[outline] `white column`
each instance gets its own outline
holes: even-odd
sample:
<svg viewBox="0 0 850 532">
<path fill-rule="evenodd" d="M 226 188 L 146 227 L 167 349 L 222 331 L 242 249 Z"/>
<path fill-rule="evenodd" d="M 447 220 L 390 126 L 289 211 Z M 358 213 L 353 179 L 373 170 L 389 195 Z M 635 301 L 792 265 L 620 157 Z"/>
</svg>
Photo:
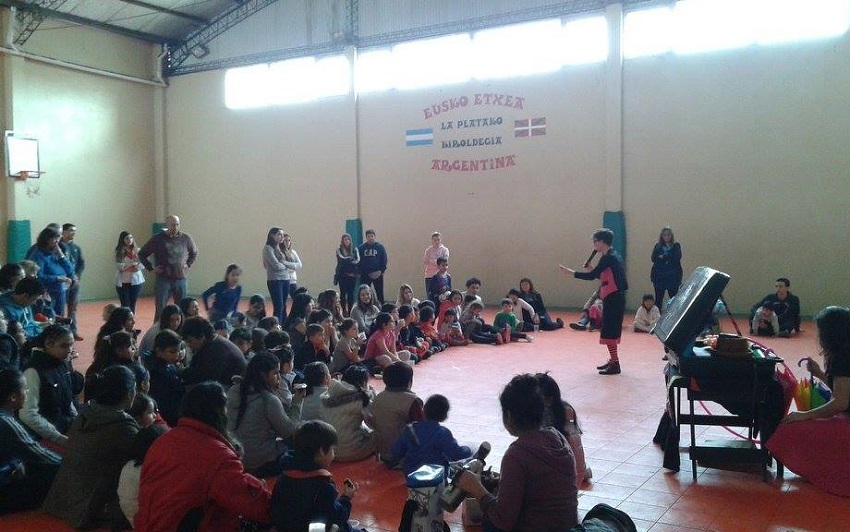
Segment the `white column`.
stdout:
<svg viewBox="0 0 850 532">
<path fill-rule="evenodd" d="M 605 199 L 604 203 L 606 211 L 622 211 L 623 176 L 622 172 L 623 164 L 622 158 L 623 154 L 623 114 L 622 110 L 623 90 L 622 84 L 623 60 L 621 41 L 623 22 L 623 4 L 618 2 L 607 5 L 605 13 L 608 25 L 609 37 L 609 53 L 606 65 L 606 98 L 605 102 L 606 112 L 605 137 Z"/>
</svg>

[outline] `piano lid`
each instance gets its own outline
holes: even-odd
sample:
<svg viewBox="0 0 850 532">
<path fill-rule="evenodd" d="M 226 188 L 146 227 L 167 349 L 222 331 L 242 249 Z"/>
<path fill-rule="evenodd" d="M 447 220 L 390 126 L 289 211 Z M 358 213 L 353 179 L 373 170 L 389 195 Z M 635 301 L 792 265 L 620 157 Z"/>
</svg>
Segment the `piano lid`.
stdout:
<svg viewBox="0 0 850 532">
<path fill-rule="evenodd" d="M 695 269 L 683 283 L 675 298 L 671 299 L 670 303 L 652 332 L 677 357 L 693 341 L 712 312 L 717 301 L 730 280 L 730 275 L 704 266 Z"/>
</svg>

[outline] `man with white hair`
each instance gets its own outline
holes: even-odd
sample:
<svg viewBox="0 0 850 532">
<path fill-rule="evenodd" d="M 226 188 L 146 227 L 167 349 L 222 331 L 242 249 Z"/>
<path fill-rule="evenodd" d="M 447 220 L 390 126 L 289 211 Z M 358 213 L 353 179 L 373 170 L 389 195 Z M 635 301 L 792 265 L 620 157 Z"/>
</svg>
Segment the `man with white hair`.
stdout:
<svg viewBox="0 0 850 532">
<path fill-rule="evenodd" d="M 139 259 L 147 270 L 156 273 L 155 292 L 155 310 L 154 323 L 158 320 L 162 309 L 168 302 L 170 295 L 176 305 L 187 295 L 187 271 L 194 263 L 199 253 L 191 236 L 180 230 L 180 218 L 175 215 L 168 215 L 165 221 L 166 229 L 158 234 L 154 235 L 139 251 Z"/>
</svg>

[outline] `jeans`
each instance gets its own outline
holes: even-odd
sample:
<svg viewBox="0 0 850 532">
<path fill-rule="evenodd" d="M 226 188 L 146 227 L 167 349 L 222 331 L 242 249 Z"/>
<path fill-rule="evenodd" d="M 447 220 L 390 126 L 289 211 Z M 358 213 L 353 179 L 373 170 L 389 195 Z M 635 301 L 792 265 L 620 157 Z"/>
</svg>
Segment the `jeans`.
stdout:
<svg viewBox="0 0 850 532">
<path fill-rule="evenodd" d="M 77 330 L 77 320 L 76 313 L 79 300 L 80 287 L 79 280 L 66 289 L 66 295 L 67 315 L 71 320 L 71 330 L 76 336 Z"/>
<path fill-rule="evenodd" d="M 179 304 L 180 300 L 186 297 L 188 284 L 186 278 L 178 279 L 170 279 L 157 275 L 155 285 L 155 311 L 154 322 L 158 321 L 162 308 L 168 304 L 169 297 L 173 297 L 174 304 Z"/>
<path fill-rule="evenodd" d="M 356 278 L 343 275 L 341 275 L 338 279 L 340 299 L 340 303 L 345 316 L 348 316 L 352 307 L 356 302 L 354 292 Z"/>
<path fill-rule="evenodd" d="M 47 289 L 52 302 L 52 307 L 57 317 L 58 316 L 65 316 L 66 304 L 66 295 L 67 291 L 64 283 L 60 283 L 58 286 L 50 287 Z"/>
<path fill-rule="evenodd" d="M 282 325 L 287 317 L 286 308 L 286 301 L 289 294 L 290 286 L 290 280 L 267 280 L 267 285 L 273 305 L 273 314 Z"/>
<path fill-rule="evenodd" d="M 120 286 L 116 286 L 116 291 L 119 298 L 120 304 L 123 307 L 127 307 L 135 313 L 135 308 L 139 293 L 141 292 L 142 284 L 134 285 L 128 283 L 124 283 Z"/>
</svg>

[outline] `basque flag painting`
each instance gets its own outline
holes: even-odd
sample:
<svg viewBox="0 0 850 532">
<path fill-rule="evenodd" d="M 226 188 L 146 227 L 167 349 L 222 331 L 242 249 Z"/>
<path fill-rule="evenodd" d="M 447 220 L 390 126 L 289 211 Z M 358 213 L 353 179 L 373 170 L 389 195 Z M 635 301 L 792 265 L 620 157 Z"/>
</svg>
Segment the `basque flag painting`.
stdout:
<svg viewBox="0 0 850 532">
<path fill-rule="evenodd" d="M 514 128 L 515 132 L 515 137 L 532 137 L 544 135 L 546 134 L 546 118 L 543 117 L 519 120 L 515 120 L 515 124 Z"/>
<path fill-rule="evenodd" d="M 406 146 L 416 146 L 433 145 L 434 137 L 433 128 L 429 128 L 425 129 L 418 129 L 406 130 Z"/>
</svg>

